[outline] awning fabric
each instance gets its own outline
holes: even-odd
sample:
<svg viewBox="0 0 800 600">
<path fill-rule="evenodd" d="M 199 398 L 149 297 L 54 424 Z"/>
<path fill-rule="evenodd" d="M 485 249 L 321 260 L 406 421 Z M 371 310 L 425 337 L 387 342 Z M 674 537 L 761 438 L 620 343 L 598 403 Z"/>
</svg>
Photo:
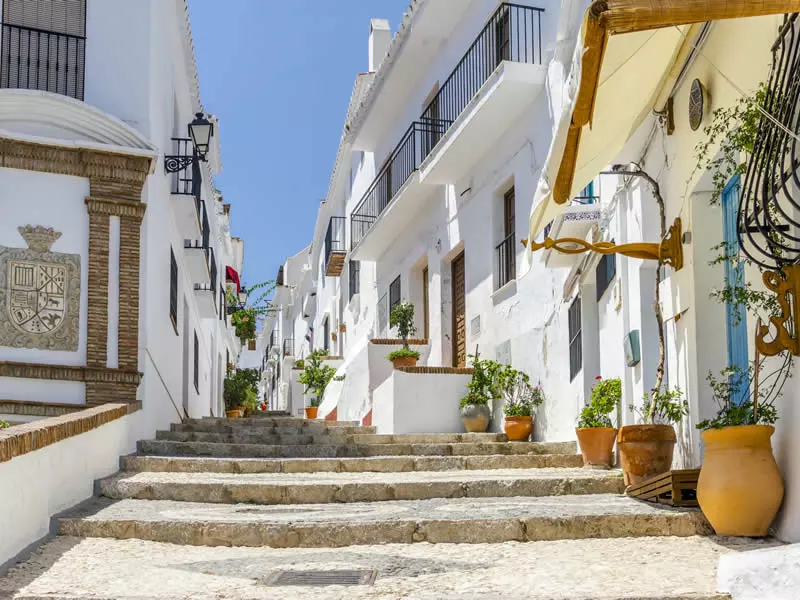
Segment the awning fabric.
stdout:
<svg viewBox="0 0 800 600">
<path fill-rule="evenodd" d="M 571 199 L 617 156 L 635 131 L 652 110 L 663 108 L 655 105 L 663 89 L 675 75 L 692 42 L 690 35 L 692 25 L 712 20 L 766 15 L 800 11 L 800 0 L 596 0 L 587 10 L 571 62 L 562 68 L 570 74 L 563 79 L 562 90 L 550 90 L 552 99 L 560 99 L 560 116 L 555 123 L 553 140 L 534 196 L 530 221 L 530 235 L 533 240 Z"/>
<path fill-rule="evenodd" d="M 240 278 L 238 272 L 230 266 L 226 266 L 226 281 L 231 282 L 236 284 L 236 293 L 238 294 L 241 286 L 240 282 Z"/>
</svg>

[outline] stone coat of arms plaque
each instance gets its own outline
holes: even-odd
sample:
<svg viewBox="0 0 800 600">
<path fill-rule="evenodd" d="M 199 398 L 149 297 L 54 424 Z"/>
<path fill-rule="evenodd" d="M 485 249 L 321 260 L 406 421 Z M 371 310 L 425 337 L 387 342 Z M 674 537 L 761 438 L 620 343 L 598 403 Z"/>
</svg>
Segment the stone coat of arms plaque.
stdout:
<svg viewBox="0 0 800 600">
<path fill-rule="evenodd" d="M 79 338 L 80 287 L 80 256 L 75 254 L 55 253 L 49 249 L 61 237 L 61 233 L 41 226 L 25 226 L 17 229 L 28 245 L 28 249 L 0 247 L 0 346 L 49 350 L 77 351 Z"/>
</svg>

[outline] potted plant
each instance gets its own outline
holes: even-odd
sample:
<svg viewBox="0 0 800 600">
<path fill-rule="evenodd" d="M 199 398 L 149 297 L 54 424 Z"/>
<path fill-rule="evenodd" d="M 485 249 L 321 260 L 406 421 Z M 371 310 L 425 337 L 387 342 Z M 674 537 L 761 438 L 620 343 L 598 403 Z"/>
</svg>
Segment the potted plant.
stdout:
<svg viewBox="0 0 800 600">
<path fill-rule="evenodd" d="M 11 426 L 7 422 L 1 419 L 0 420 L 0 429 L 10 428 L 9 427 Z"/>
<path fill-rule="evenodd" d="M 688 403 L 684 398 L 682 391 L 677 387 L 671 390 L 664 386 L 644 394 L 642 408 L 638 409 L 631 404 L 630 409 L 639 415 L 641 424 L 624 426 L 619 430 L 617 441 L 624 478 L 626 485 L 633 485 L 670 470 L 672 464 L 674 448 L 677 439 L 673 425 L 689 414 Z"/>
<path fill-rule="evenodd" d="M 252 308 L 245 308 L 234 311 L 230 318 L 235 329 L 236 336 L 244 343 L 254 339 L 256 335 L 256 311 Z"/>
<path fill-rule="evenodd" d="M 576 434 L 585 466 L 595 468 L 609 468 L 612 464 L 612 454 L 617 432 L 608 415 L 616 411 L 621 402 L 622 395 L 620 378 L 614 378 L 604 379 L 598 375 L 595 385 L 592 389 L 590 403 L 582 409 L 576 430 Z"/>
<path fill-rule="evenodd" d="M 475 355 L 471 355 L 473 372 L 471 381 L 467 384 L 468 392 L 460 401 L 460 415 L 466 431 L 471 433 L 478 432 L 485 432 L 488 428 L 491 416 L 491 412 L 488 405 L 491 400 L 500 396 L 498 385 L 498 374 L 502 367 L 499 363 L 489 360 L 480 360 L 477 349 Z"/>
<path fill-rule="evenodd" d="M 239 418 L 243 416 L 247 406 L 251 408 L 257 405 L 257 395 L 255 385 L 257 381 L 258 373 L 257 369 L 244 369 L 234 372 L 228 373 L 224 381 L 223 392 L 223 398 L 226 410 L 226 416 L 230 418 Z"/>
<path fill-rule="evenodd" d="M 306 417 L 309 419 L 317 419 L 318 408 L 321 403 L 325 389 L 332 379 L 334 379 L 335 369 L 332 367 L 323 363 L 328 354 L 326 350 L 315 350 L 304 362 L 303 372 L 299 376 L 298 381 L 305 386 L 304 393 L 311 394 L 309 400 L 309 406 L 305 408 Z"/>
<path fill-rule="evenodd" d="M 504 402 L 504 431 L 510 441 L 527 441 L 533 430 L 533 413 L 544 401 L 544 394 L 541 386 L 531 386 L 528 375 L 507 365 L 498 373 L 498 387 Z"/>
<path fill-rule="evenodd" d="M 390 327 L 396 327 L 403 343 L 403 348 L 390 352 L 387 357 L 393 364 L 394 368 L 403 367 L 411 367 L 415 366 L 420 356 L 420 352 L 410 349 L 408 341 L 409 335 L 416 333 L 416 329 L 413 323 L 414 319 L 414 305 L 408 302 L 401 302 L 392 309 L 390 316 Z"/>
<path fill-rule="evenodd" d="M 722 379 L 718 380 L 709 373 L 707 378 L 719 410 L 714 418 L 705 420 L 697 424 L 705 444 L 705 453 L 697 488 L 699 506 L 719 536 L 765 537 L 783 499 L 784 489 L 782 478 L 773 454 L 770 440 L 778 414 L 773 402 L 780 394 L 780 387 L 785 380 L 780 372 L 788 368 L 785 361 L 783 366 L 768 377 L 762 386 L 754 384 L 752 393 L 748 374 L 735 367 L 721 371 Z M 751 365 L 751 374 L 758 369 Z"/>
</svg>

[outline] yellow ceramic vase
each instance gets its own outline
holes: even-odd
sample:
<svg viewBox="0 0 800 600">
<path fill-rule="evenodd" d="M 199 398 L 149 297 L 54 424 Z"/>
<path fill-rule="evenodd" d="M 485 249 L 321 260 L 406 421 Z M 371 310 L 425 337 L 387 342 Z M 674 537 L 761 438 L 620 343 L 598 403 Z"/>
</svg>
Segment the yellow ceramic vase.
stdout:
<svg viewBox="0 0 800 600">
<path fill-rule="evenodd" d="M 705 455 L 698 482 L 697 496 L 700 507 L 718 535 L 730 536 L 762 537 L 768 535 L 768 530 L 781 504 L 784 493 L 782 478 L 772 452 L 770 439 L 774 432 L 774 427 L 766 425 L 750 425 L 708 430 L 702 434 L 705 445 Z"/>
</svg>

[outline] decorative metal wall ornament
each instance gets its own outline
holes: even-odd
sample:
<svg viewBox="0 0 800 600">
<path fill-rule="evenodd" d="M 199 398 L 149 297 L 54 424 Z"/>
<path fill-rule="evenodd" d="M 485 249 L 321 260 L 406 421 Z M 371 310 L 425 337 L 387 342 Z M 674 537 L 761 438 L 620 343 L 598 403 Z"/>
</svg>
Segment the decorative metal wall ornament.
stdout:
<svg viewBox="0 0 800 600">
<path fill-rule="evenodd" d="M 760 319 L 755 338 L 757 351 L 764 356 L 774 356 L 786 350 L 790 351 L 794 355 L 800 355 L 800 340 L 797 336 L 798 309 L 800 305 L 800 265 L 784 266 L 780 271 L 767 271 L 763 273 L 763 279 L 765 286 L 776 294 L 778 303 L 781 309 L 781 315 L 770 317 L 770 322 L 776 332 L 771 341 L 766 341 L 770 335 L 770 327 L 762 324 Z"/>
<path fill-rule="evenodd" d="M 591 251 L 601 254 L 620 254 L 631 257 L 647 260 L 656 260 L 663 264 L 669 264 L 677 271 L 683 268 L 682 233 L 682 227 L 680 218 L 676 218 L 666 237 L 660 243 L 633 243 L 617 245 L 610 242 L 601 242 L 591 243 L 579 238 L 567 238 L 553 239 L 546 237 L 543 242 L 529 241 L 531 252 L 543 249 L 553 249 L 564 254 L 578 254 Z M 527 240 L 522 240 L 524 244 Z"/>
<path fill-rule="evenodd" d="M 691 85 L 689 97 L 689 123 L 692 130 L 697 131 L 702 123 L 705 109 L 705 89 L 702 83 L 699 79 L 694 79 Z"/>
<path fill-rule="evenodd" d="M 52 253 L 50 247 L 61 237 L 61 233 L 49 228 L 28 225 L 17 229 L 28 245 L 27 249 L 0 247 L 0 346 L 49 350 L 77 351 L 79 339 L 80 295 L 80 256 L 75 254 Z"/>
</svg>

